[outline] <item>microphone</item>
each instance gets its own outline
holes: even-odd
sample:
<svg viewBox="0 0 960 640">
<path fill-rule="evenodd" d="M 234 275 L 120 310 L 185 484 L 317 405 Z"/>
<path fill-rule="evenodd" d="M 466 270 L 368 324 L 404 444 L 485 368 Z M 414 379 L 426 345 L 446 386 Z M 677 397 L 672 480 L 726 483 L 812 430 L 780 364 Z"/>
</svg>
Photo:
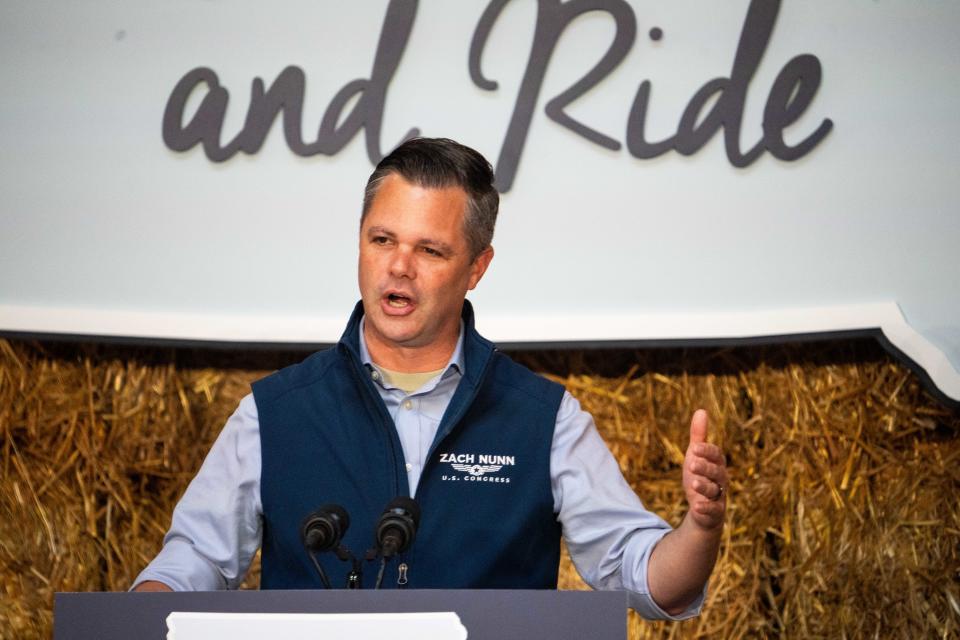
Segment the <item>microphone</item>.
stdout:
<svg viewBox="0 0 960 640">
<path fill-rule="evenodd" d="M 325 588 L 332 589 L 331 585 L 325 572 L 317 560 L 314 554 L 334 550 L 339 551 L 340 542 L 349 525 L 349 517 L 346 511 L 341 505 L 329 504 L 321 507 L 306 517 L 301 527 L 301 540 Z"/>
<path fill-rule="evenodd" d="M 407 550 L 413 544 L 420 518 L 420 508 L 414 500 L 408 497 L 401 496 L 394 499 L 387 505 L 378 522 L 376 529 L 376 541 L 377 549 L 381 557 L 381 563 L 374 589 L 379 589 L 382 583 L 386 565 L 390 558 Z"/>
<path fill-rule="evenodd" d="M 304 546 L 310 551 L 315 553 L 324 552 L 336 549 L 349 526 L 349 517 L 345 509 L 339 505 L 329 504 L 321 507 L 306 518 L 303 523 L 301 530 L 301 536 Z"/>
<path fill-rule="evenodd" d="M 414 540 L 420 517 L 420 509 L 418 505 L 413 499 L 401 496 L 396 498 L 389 503 L 381 516 L 377 526 L 376 535 L 377 544 L 381 555 L 388 559 L 407 550 Z"/>
</svg>

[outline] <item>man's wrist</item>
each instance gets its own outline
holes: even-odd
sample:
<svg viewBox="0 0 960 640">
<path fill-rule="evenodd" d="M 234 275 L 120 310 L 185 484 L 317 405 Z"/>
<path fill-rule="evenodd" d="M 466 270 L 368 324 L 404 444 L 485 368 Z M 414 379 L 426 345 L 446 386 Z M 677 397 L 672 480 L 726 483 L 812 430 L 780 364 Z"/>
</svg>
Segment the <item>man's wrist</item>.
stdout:
<svg viewBox="0 0 960 640">
<path fill-rule="evenodd" d="M 703 525 L 694 517 L 688 512 L 677 529 L 683 532 L 683 537 L 689 537 L 696 538 L 699 544 L 712 545 L 718 547 L 721 539 L 725 523 L 725 519 L 720 521 L 717 525 L 708 527 Z"/>
</svg>

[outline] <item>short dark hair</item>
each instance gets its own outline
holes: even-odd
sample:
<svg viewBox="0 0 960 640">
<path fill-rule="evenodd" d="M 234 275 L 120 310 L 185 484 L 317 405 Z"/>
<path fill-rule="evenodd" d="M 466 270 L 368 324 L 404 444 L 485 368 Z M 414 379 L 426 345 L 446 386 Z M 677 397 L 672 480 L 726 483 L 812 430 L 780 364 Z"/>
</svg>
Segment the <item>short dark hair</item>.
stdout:
<svg viewBox="0 0 960 640">
<path fill-rule="evenodd" d="M 494 175 L 492 166 L 480 153 L 471 148 L 446 138 L 419 138 L 407 140 L 382 159 L 369 178 L 365 189 L 361 222 L 361 227 L 383 180 L 390 174 L 398 174 L 409 182 L 425 188 L 461 187 L 467 194 L 467 206 L 464 215 L 464 232 L 473 260 L 491 244 L 499 205 L 499 195 L 494 185 Z"/>
</svg>

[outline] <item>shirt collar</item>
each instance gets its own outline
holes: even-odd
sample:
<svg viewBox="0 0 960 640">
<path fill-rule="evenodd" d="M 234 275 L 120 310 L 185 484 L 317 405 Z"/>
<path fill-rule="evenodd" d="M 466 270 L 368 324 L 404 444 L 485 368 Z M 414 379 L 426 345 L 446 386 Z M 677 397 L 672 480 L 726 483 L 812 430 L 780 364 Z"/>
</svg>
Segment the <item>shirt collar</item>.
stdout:
<svg viewBox="0 0 960 640">
<path fill-rule="evenodd" d="M 440 377 L 445 377 L 452 366 L 458 372 L 462 374 L 465 369 L 464 364 L 463 341 L 464 343 L 464 323 L 461 318 L 460 324 L 459 333 L 455 348 Z M 375 365 L 371 358 L 366 344 L 364 330 L 365 324 L 365 318 L 361 318 L 359 328 L 359 345 L 361 362 L 368 367 L 374 367 Z"/>
</svg>

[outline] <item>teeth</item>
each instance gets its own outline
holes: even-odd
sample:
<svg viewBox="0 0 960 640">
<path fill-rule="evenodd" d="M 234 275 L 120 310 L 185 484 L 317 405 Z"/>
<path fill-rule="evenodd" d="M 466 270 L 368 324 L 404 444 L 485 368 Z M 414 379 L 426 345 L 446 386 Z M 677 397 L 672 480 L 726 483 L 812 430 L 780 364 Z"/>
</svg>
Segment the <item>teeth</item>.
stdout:
<svg viewBox="0 0 960 640">
<path fill-rule="evenodd" d="M 392 307 L 399 308 L 403 308 L 409 305 L 409 301 L 404 298 L 399 298 L 391 295 L 388 299 L 388 304 Z"/>
</svg>

